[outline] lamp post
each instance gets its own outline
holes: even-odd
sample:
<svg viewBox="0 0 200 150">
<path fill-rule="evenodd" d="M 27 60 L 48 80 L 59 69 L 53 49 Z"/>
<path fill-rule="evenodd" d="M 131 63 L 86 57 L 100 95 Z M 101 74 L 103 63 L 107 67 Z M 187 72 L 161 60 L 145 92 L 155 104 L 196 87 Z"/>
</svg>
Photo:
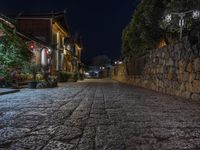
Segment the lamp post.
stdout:
<svg viewBox="0 0 200 150">
<path fill-rule="evenodd" d="M 179 18 L 180 35 L 180 40 L 182 40 L 183 31 L 184 23 L 185 25 L 184 20 L 184 16 L 185 18 L 186 14 L 192 14 L 192 18 L 194 19 L 198 19 L 200 16 L 200 11 L 198 10 L 188 10 L 190 11 L 182 12 L 173 12 L 169 14 L 168 13 L 165 17 L 165 21 L 169 23 L 171 22 L 172 18 L 173 15 L 177 15 Z"/>
</svg>

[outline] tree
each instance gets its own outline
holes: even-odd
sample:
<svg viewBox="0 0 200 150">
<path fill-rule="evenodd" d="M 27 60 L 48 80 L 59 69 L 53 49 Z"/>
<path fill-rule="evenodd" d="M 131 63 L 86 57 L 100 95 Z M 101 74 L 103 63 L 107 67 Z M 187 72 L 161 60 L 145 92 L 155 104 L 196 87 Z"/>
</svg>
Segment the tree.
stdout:
<svg viewBox="0 0 200 150">
<path fill-rule="evenodd" d="M 150 49 L 155 48 L 160 41 L 160 40 L 164 35 L 163 29 L 159 26 L 160 21 L 162 18 L 163 13 L 165 10 L 165 0 L 162 1 L 158 0 L 141 0 L 140 4 L 137 7 L 135 11 L 131 21 L 127 27 L 123 30 L 122 37 L 122 52 L 125 58 L 136 58 L 141 56 L 145 54 L 149 48 Z"/>
<path fill-rule="evenodd" d="M 1 29 L 4 33 L 4 36 L 0 37 L 0 62 L 1 66 L 7 67 L 10 68 L 16 68 L 20 67 L 21 68 L 26 62 L 30 61 L 31 53 L 28 51 L 26 43 L 20 38 L 17 35 L 15 29 L 13 29 L 2 23 L 0 23 L 0 31 Z"/>
</svg>

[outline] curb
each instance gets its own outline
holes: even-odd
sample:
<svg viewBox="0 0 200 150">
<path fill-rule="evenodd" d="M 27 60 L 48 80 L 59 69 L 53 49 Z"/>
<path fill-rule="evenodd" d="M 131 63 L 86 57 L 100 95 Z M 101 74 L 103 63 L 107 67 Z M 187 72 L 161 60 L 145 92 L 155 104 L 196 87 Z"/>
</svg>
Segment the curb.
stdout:
<svg viewBox="0 0 200 150">
<path fill-rule="evenodd" d="M 17 89 L 18 90 L 11 90 L 3 92 L 0 92 L 0 95 L 4 95 L 14 93 L 21 91 Z"/>
</svg>

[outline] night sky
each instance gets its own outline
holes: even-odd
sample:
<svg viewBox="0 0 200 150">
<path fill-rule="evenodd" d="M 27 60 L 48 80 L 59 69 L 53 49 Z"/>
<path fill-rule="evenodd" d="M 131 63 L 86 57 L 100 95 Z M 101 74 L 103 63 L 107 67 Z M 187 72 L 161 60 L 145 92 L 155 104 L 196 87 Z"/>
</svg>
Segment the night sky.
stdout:
<svg viewBox="0 0 200 150">
<path fill-rule="evenodd" d="M 82 35 L 85 48 L 83 52 L 83 62 L 87 62 L 97 55 L 106 55 L 113 60 L 120 58 L 121 52 L 121 33 L 124 27 L 129 23 L 135 8 L 138 0 L 3 0 L 0 6 L 1 13 L 8 15 L 12 14 L 16 14 L 20 12 L 42 12 L 61 11 L 66 9 L 67 13 L 67 17 L 72 34 L 78 32 Z"/>
</svg>

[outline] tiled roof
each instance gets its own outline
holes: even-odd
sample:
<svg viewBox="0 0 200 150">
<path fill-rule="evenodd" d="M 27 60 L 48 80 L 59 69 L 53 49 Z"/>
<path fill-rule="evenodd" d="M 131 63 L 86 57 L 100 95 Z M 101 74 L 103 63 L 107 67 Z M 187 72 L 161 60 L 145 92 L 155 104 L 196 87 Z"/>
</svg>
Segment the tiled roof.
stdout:
<svg viewBox="0 0 200 150">
<path fill-rule="evenodd" d="M 30 19 L 34 18 L 43 19 L 53 19 L 59 23 L 65 30 L 69 32 L 69 27 L 68 22 L 66 18 L 66 11 L 61 11 L 63 12 L 58 12 L 42 13 L 44 12 L 40 13 L 25 13 L 23 12 L 18 14 L 15 18 L 16 19 L 27 19 L 31 18 Z"/>
</svg>

